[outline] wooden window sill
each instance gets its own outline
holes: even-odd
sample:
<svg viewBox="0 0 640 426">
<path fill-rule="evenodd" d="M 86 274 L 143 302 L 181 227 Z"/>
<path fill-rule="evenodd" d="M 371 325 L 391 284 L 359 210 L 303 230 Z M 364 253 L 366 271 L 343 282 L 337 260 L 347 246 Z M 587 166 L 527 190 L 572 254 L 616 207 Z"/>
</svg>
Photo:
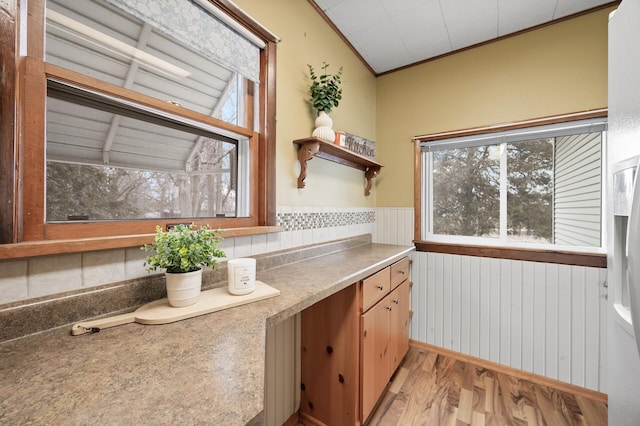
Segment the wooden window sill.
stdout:
<svg viewBox="0 0 640 426">
<path fill-rule="evenodd" d="M 607 268 L 607 259 L 606 254 L 598 253 L 590 253 L 537 249 L 467 245 L 421 241 L 414 241 L 417 252 L 429 252 L 493 258 L 561 264 L 592 267 L 603 268 Z"/>
<path fill-rule="evenodd" d="M 90 238 L 74 239 L 33 241 L 0 245 L 0 260 L 7 260 L 49 255 L 76 253 L 112 249 L 134 247 L 138 247 L 154 241 L 155 234 L 142 234 L 138 235 L 128 235 Z M 282 228 L 275 226 L 258 226 L 256 227 L 245 227 L 224 229 L 221 235 L 225 238 L 264 234 L 280 232 Z"/>
</svg>

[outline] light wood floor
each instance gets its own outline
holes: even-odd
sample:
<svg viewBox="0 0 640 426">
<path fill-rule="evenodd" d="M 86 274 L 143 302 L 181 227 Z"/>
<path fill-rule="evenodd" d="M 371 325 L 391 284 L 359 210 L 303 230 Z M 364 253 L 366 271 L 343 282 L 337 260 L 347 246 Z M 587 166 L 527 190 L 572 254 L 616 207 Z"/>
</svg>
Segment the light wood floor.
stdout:
<svg viewBox="0 0 640 426">
<path fill-rule="evenodd" d="M 525 380 L 527 374 L 510 375 L 502 369 L 489 369 L 423 348 L 411 346 L 391 385 L 369 420 L 368 425 L 426 425 L 430 426 L 449 425 L 607 425 L 607 412 L 606 395 L 569 386 L 552 387 L 553 381 Z M 577 392 L 570 392 L 574 388 Z"/>
</svg>

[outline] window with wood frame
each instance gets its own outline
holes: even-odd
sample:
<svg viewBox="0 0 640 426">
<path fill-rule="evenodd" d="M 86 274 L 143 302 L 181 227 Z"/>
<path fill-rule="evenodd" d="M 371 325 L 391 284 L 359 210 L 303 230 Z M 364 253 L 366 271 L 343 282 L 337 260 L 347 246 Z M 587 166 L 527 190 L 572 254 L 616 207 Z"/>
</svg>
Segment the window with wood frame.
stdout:
<svg viewBox="0 0 640 426">
<path fill-rule="evenodd" d="M 448 252 L 460 254 L 473 254 L 476 246 L 478 254 L 535 261 L 540 253 L 546 253 L 549 261 L 554 261 L 554 251 L 575 252 L 578 257 L 594 255 L 595 267 L 603 261 L 602 234 L 602 182 L 606 116 L 595 112 L 596 117 L 585 117 L 581 114 L 560 118 L 550 118 L 488 128 L 416 137 L 416 181 L 418 198 L 416 206 L 416 242 L 419 250 Z"/>
<path fill-rule="evenodd" d="M 18 165 L 22 180 L 12 193 L 17 206 L 10 232 L 3 232 L 2 243 L 105 238 L 153 233 L 156 225 L 193 222 L 226 229 L 275 225 L 274 108 L 275 37 L 228 1 L 190 0 L 36 0 L 28 2 L 24 35 L 20 71 L 25 85 L 18 87 L 18 104 L 21 109 L 16 121 L 20 131 Z"/>
</svg>

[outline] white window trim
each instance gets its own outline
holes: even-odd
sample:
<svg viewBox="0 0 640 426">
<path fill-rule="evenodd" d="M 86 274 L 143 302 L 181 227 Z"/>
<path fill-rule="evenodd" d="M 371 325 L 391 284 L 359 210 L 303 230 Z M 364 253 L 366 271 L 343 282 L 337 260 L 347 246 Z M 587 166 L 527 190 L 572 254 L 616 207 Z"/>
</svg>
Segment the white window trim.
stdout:
<svg viewBox="0 0 640 426">
<path fill-rule="evenodd" d="M 505 247 L 527 249 L 534 249 L 583 253 L 606 254 L 606 216 L 605 212 L 606 188 L 603 181 L 606 174 L 606 164 L 607 140 L 606 133 L 607 117 L 597 118 L 532 127 L 501 131 L 477 135 L 465 136 L 420 143 L 421 150 L 422 188 L 423 211 L 421 219 L 422 229 L 421 239 L 426 242 L 497 247 Z M 553 244 L 523 243 L 508 241 L 506 232 L 507 218 L 506 191 L 507 187 L 506 170 L 507 164 L 505 155 L 501 154 L 500 200 L 500 237 L 496 238 L 433 234 L 432 230 L 433 222 L 433 180 L 430 175 L 433 168 L 431 152 L 466 147 L 500 144 L 502 154 L 507 144 L 534 139 L 563 136 L 580 133 L 591 133 L 602 132 L 601 158 L 601 175 L 603 175 L 601 213 L 601 226 L 600 247 L 572 246 Z"/>
</svg>

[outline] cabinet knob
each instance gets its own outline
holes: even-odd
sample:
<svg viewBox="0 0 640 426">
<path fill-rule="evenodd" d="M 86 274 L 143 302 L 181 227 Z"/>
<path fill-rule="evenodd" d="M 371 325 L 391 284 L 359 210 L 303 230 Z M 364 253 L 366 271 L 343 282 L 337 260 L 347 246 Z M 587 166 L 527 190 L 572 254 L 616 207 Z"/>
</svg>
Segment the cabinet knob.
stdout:
<svg viewBox="0 0 640 426">
<path fill-rule="evenodd" d="M 382 291 L 383 289 L 384 291 L 384 287 L 382 285 L 378 285 L 377 288 Z"/>
</svg>

